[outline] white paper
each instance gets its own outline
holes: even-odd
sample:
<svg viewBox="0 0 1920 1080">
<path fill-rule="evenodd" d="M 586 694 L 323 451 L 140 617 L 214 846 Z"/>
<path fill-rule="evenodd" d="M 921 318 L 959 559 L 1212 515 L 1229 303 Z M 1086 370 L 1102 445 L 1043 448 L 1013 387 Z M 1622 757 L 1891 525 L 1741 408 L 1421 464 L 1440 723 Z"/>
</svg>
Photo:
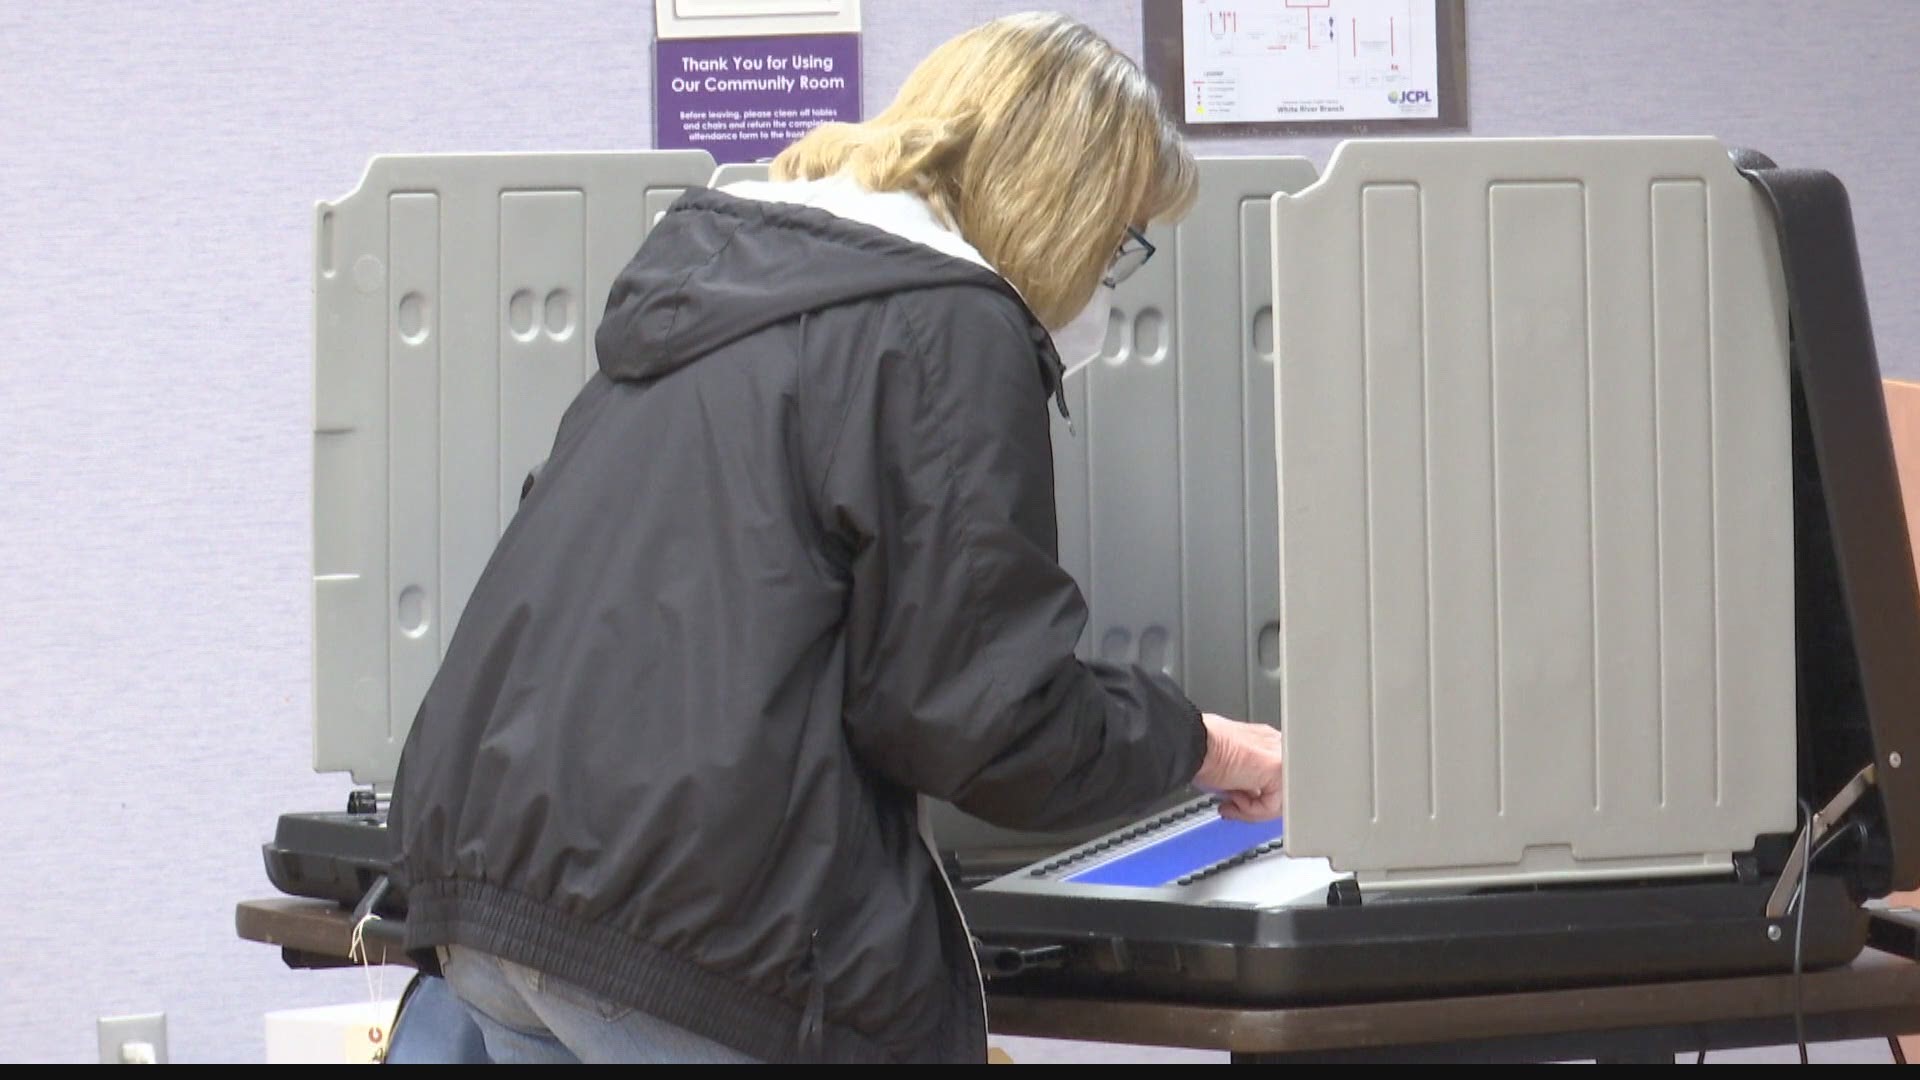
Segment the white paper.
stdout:
<svg viewBox="0 0 1920 1080">
<path fill-rule="evenodd" d="M 1188 124 L 1267 122 L 1358 121 L 1439 117 L 1435 0 L 1183 0 L 1184 112 Z"/>
<path fill-rule="evenodd" d="M 1353 875 L 1335 871 L 1328 859 L 1296 857 L 1277 852 L 1262 856 L 1247 863 L 1221 871 L 1185 887 L 1182 892 L 1191 902 L 1272 908 L 1292 906 L 1304 901 L 1325 903 L 1329 884 Z"/>
</svg>

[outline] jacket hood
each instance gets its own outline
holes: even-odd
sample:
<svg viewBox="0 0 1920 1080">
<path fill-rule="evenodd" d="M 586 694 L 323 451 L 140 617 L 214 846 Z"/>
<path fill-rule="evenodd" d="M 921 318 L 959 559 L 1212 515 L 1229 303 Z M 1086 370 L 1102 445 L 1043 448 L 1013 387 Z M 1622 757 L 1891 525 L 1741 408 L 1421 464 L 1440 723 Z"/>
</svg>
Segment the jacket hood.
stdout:
<svg viewBox="0 0 1920 1080">
<path fill-rule="evenodd" d="M 1032 329 L 1044 385 L 1051 396 L 1060 388 L 1061 366 L 1048 333 L 1010 284 L 985 266 L 818 207 L 737 196 L 724 191 L 696 187 L 680 198 L 661 218 L 614 284 L 595 341 L 600 369 L 610 380 L 643 382 L 685 366 L 739 338 L 803 314 L 895 292 L 950 285 L 971 286 L 1000 292 L 1022 308 Z"/>
</svg>

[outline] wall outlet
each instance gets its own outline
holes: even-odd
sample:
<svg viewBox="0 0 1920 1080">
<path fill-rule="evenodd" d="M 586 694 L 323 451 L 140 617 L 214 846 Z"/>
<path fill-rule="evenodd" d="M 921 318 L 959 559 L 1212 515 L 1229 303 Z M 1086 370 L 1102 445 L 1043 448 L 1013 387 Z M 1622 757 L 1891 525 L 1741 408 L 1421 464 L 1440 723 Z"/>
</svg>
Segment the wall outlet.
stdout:
<svg viewBox="0 0 1920 1080">
<path fill-rule="evenodd" d="M 169 1064 L 166 1043 L 166 1018 L 164 1013 L 150 1014 L 100 1018 L 97 1022 L 97 1030 L 100 1062 L 106 1064 Z"/>
</svg>

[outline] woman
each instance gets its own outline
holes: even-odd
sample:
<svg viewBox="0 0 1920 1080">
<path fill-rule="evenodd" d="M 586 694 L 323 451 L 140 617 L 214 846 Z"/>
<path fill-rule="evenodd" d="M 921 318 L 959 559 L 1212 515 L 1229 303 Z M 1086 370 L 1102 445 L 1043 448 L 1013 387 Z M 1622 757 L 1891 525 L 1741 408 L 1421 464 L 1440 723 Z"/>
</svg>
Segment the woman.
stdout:
<svg viewBox="0 0 1920 1080">
<path fill-rule="evenodd" d="M 966 928 L 918 823 L 922 795 L 1008 827 L 1054 830 L 1135 811 L 1192 783 L 1227 794 L 1235 817 L 1277 815 L 1281 777 L 1277 732 L 1201 715 L 1162 674 L 1074 657 L 1086 615 L 1081 593 L 1057 562 L 1047 403 L 1063 371 L 1053 333 L 1107 320 L 1092 298 L 1143 258 L 1137 229 L 1189 206 L 1196 172 L 1138 68 L 1088 29 L 1052 16 L 1001 19 L 947 43 L 911 75 L 893 106 L 868 124 L 817 129 L 776 160 L 773 184 L 688 193 L 662 219 L 614 286 L 596 341 L 600 370 L 563 416 L 551 456 L 477 585 L 404 749 L 393 803 L 412 950 L 440 966 L 481 1027 L 495 1060 L 977 1060 L 985 1056 L 984 999 Z"/>
</svg>

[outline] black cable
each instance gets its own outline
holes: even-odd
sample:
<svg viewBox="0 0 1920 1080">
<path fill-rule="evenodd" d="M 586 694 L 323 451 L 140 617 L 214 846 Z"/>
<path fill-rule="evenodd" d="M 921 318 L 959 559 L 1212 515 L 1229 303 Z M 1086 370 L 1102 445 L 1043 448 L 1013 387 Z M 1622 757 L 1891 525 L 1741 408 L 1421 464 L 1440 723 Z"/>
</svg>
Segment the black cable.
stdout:
<svg viewBox="0 0 1920 1080">
<path fill-rule="evenodd" d="M 1889 1036 L 1888 1041 L 1894 1064 L 1904 1065 L 1908 1063 L 1899 1036 Z"/>
<path fill-rule="evenodd" d="M 1801 877 L 1794 901 L 1796 911 L 1793 958 L 1794 1000 L 1794 1022 L 1801 1065 L 1809 1064 L 1804 1019 L 1802 947 L 1803 943 L 1805 913 L 1810 872 L 1815 853 L 1812 841 L 1813 810 L 1803 798 L 1799 803 L 1805 822 L 1805 834 L 1808 839 L 1806 854 L 1802 864 Z"/>
<path fill-rule="evenodd" d="M 1855 820 L 1847 828 L 1834 831 L 1816 847 L 1810 846 L 1810 850 L 1803 862 L 1801 877 L 1792 901 L 1795 912 L 1795 927 L 1793 967 L 1795 1011 L 1795 1027 L 1801 1064 L 1809 1064 L 1805 1032 L 1803 1001 L 1803 945 L 1805 913 L 1811 866 L 1832 847 L 1841 840 L 1854 836 L 1865 839 L 1865 825 Z M 1802 800 L 1799 807 L 1807 817 L 1810 837 L 1811 811 L 1809 804 Z"/>
<path fill-rule="evenodd" d="M 1852 821 L 1845 829 L 1833 831 L 1814 851 L 1810 859 L 1817 861 L 1831 847 L 1841 840 L 1851 836 L 1864 843 L 1867 833 L 1864 823 L 1857 821 Z"/>
<path fill-rule="evenodd" d="M 1833 832 L 1816 847 L 1811 847 L 1802 865 L 1801 878 L 1788 905 L 1795 915 L 1795 929 L 1793 963 L 1794 989 L 1794 1016 L 1797 1046 L 1802 1064 L 1809 1064 L 1804 1022 L 1803 969 L 1803 946 L 1806 897 L 1810 882 L 1811 865 L 1842 839 L 1855 835 L 1864 841 L 1866 829 L 1862 823 L 1854 821 L 1846 829 Z M 1804 799 L 1798 804 L 1806 823 L 1807 835 L 1811 837 L 1811 807 Z M 1704 1064 L 1707 1050 L 1697 1051 L 1695 1064 Z M 1897 1058 L 1901 1053 L 1896 1040 L 1891 1040 Z"/>
</svg>

